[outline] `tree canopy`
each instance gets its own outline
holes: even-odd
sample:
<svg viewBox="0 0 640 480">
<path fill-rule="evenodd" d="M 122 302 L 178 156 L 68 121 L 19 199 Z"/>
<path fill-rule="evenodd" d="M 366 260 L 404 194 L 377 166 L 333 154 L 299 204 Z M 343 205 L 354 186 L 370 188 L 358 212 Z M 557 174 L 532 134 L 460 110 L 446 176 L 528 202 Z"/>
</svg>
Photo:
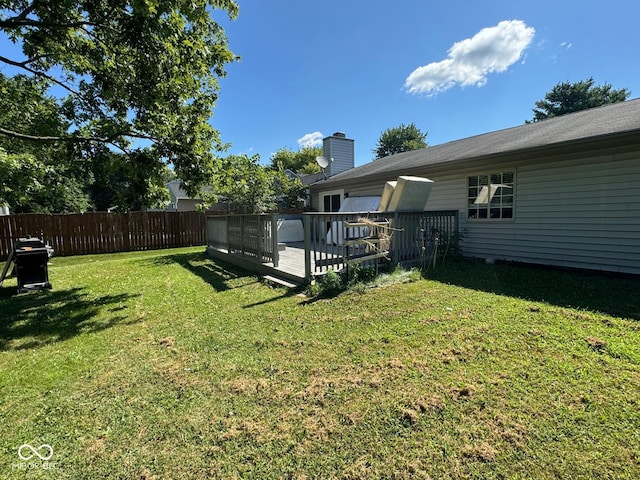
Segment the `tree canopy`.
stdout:
<svg viewBox="0 0 640 480">
<path fill-rule="evenodd" d="M 80 157 L 74 145 L 48 142 L 40 143 L 24 141 L 14 137 L 0 135 L 0 177 L 2 181 L 0 188 L 0 204 L 9 204 L 14 212 L 35 212 L 44 213 L 85 211 L 89 205 L 89 198 L 84 188 L 92 179 L 89 167 Z M 21 75 L 6 77 L 0 73 L 0 125 L 8 125 L 31 136 L 61 136 L 68 127 L 67 122 L 62 118 L 59 107 L 54 99 L 45 94 L 46 86 L 36 79 Z"/>
<path fill-rule="evenodd" d="M 0 2 L 0 33 L 14 43 L 21 54 L 0 53 L 0 63 L 21 72 L 51 96 L 43 103 L 44 109 L 57 109 L 56 123 L 51 129 L 35 128 L 36 123 L 14 123 L 12 110 L 0 109 L 0 135 L 11 141 L 2 145 L 8 155 L 23 153 L 27 147 L 14 148 L 17 141 L 61 146 L 78 158 L 109 158 L 119 154 L 120 172 L 133 173 L 142 198 L 152 196 L 164 165 L 171 165 L 187 193 L 194 195 L 220 171 L 215 151 L 224 151 L 226 146 L 209 122 L 219 91 L 218 79 L 226 74 L 224 66 L 238 58 L 230 51 L 224 29 L 213 19 L 219 10 L 233 19 L 238 14 L 238 5 L 232 0 L 108 0 L 9 0 Z"/>
<path fill-rule="evenodd" d="M 427 133 L 422 133 L 413 122 L 408 125 L 401 124 L 397 127 L 387 129 L 382 132 L 377 142 L 376 147 L 373 151 L 376 159 L 381 158 L 403 152 L 417 150 L 428 146 L 426 139 Z"/>
<path fill-rule="evenodd" d="M 282 148 L 271 155 L 270 162 L 270 168 L 274 170 L 290 170 L 298 174 L 307 174 L 320 173 L 321 169 L 315 158 L 323 154 L 322 148 L 316 147 L 305 147 L 296 152 L 287 148 Z"/>
<path fill-rule="evenodd" d="M 611 85 L 606 83 L 599 86 L 594 86 L 594 79 L 591 77 L 586 80 L 580 81 L 574 83 L 568 82 L 561 82 L 557 84 L 547 93 L 543 99 L 535 102 L 534 115 L 533 119 L 527 123 L 535 122 L 549 118 L 562 115 L 603 105 L 625 101 L 629 97 L 630 93 L 626 88 L 618 89 L 612 89 Z"/>
<path fill-rule="evenodd" d="M 256 154 L 250 157 L 245 154 L 240 155 L 230 155 L 222 160 L 222 168 L 227 170 L 228 174 L 222 177 L 217 185 L 217 196 L 226 198 L 233 210 L 242 213 L 260 213 L 269 211 L 277 208 L 281 211 L 302 208 L 306 194 L 305 188 L 298 178 L 289 178 L 281 167 L 276 168 L 266 167 L 260 164 L 260 156 Z"/>
</svg>

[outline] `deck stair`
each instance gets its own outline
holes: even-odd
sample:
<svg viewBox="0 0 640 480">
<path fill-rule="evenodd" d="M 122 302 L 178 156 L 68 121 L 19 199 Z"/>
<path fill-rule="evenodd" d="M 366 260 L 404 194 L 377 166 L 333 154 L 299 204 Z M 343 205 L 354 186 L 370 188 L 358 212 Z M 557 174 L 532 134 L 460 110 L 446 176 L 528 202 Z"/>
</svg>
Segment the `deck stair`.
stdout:
<svg viewBox="0 0 640 480">
<path fill-rule="evenodd" d="M 276 274 L 269 274 L 267 275 L 263 275 L 263 279 L 268 282 L 275 285 L 285 287 L 289 289 L 294 289 L 300 287 L 302 283 L 299 283 L 294 280 L 290 278 L 285 278 Z"/>
</svg>

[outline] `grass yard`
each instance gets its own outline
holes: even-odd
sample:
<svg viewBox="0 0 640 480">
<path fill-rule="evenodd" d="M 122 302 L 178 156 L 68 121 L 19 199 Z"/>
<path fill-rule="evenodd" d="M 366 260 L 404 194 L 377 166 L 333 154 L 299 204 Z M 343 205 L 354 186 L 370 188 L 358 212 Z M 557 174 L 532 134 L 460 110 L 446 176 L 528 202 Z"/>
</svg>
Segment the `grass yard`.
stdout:
<svg viewBox="0 0 640 480">
<path fill-rule="evenodd" d="M 211 261 L 199 248 L 53 259 L 49 270 L 53 291 L 14 296 L 15 278 L 0 288 L 0 478 L 93 479 L 324 478 L 633 479 L 640 479 L 640 281 L 499 265 L 456 263 L 427 274 L 425 279 L 315 301 L 262 284 L 257 277 Z"/>
</svg>

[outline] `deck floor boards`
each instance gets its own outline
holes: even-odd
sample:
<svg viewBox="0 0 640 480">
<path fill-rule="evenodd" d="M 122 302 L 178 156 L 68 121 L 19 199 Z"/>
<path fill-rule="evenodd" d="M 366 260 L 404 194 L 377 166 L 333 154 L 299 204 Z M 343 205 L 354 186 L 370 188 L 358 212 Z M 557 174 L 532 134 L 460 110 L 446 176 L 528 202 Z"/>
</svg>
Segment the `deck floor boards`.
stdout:
<svg viewBox="0 0 640 480">
<path fill-rule="evenodd" d="M 274 267 L 273 262 L 257 264 L 254 265 L 260 265 L 259 271 L 268 271 L 269 274 L 277 275 L 284 274 L 289 277 L 294 276 L 299 283 L 304 283 L 305 279 L 305 252 L 303 242 L 287 244 L 284 249 L 279 251 L 279 258 L 278 267 Z M 340 253 L 340 247 L 333 247 L 326 248 L 322 253 L 318 252 L 311 252 L 311 272 L 312 276 L 317 275 L 319 270 L 326 271 L 326 268 L 320 269 L 316 272 L 315 257 L 315 253 L 324 260 L 338 258 Z M 234 258 L 242 259 L 243 257 L 238 254 L 229 255 L 226 249 L 222 249 L 209 246 L 208 249 L 213 249 L 224 257 L 225 260 L 235 263 Z"/>
</svg>

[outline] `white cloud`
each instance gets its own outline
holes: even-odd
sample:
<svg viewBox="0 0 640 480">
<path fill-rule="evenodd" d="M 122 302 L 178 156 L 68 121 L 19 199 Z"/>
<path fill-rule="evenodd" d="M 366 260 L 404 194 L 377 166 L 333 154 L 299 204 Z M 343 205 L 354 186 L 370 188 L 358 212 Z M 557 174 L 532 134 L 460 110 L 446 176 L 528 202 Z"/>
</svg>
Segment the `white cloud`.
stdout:
<svg viewBox="0 0 640 480">
<path fill-rule="evenodd" d="M 322 146 L 322 141 L 324 136 L 321 132 L 317 131 L 315 132 L 306 134 L 302 137 L 297 140 L 298 145 L 302 148 L 309 147 L 317 147 Z"/>
<path fill-rule="evenodd" d="M 434 62 L 418 68 L 409 75 L 405 82 L 405 88 L 411 93 L 433 95 L 446 90 L 456 85 L 467 86 L 481 86 L 485 84 L 489 73 L 502 72 L 521 58 L 525 49 L 530 45 L 535 33 L 535 29 L 518 20 L 501 21 L 497 26 L 483 29 L 472 37 L 455 43 L 448 51 L 448 58 L 439 62 Z"/>
<path fill-rule="evenodd" d="M 570 42 L 563 42 L 559 45 L 562 47 L 564 47 L 568 50 L 572 47 L 572 43 Z"/>
</svg>

